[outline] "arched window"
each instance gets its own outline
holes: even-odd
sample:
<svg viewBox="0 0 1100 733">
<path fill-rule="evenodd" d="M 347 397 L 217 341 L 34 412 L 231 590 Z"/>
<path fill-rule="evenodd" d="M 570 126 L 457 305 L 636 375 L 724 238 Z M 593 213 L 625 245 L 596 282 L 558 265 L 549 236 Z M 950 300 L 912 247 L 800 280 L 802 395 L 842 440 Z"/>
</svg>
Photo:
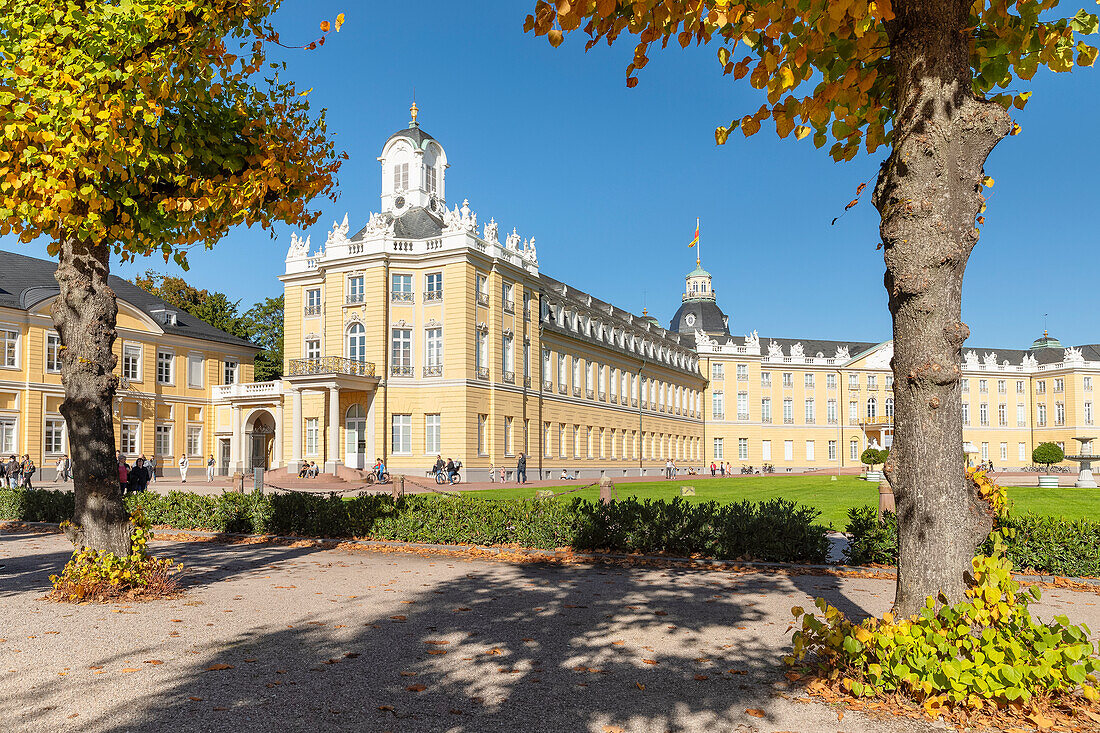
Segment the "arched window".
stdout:
<svg viewBox="0 0 1100 733">
<path fill-rule="evenodd" d="M 349 359 L 362 362 L 366 360 L 366 346 L 365 327 L 360 323 L 353 323 L 348 328 L 346 334 L 346 354 Z"/>
<path fill-rule="evenodd" d="M 872 420 L 876 417 L 877 413 L 877 401 L 875 397 L 870 397 L 867 401 L 867 416 L 868 420 Z"/>
<path fill-rule="evenodd" d="M 887 397 L 885 401 L 885 416 L 892 419 L 894 412 L 894 399 L 891 397 Z"/>
</svg>

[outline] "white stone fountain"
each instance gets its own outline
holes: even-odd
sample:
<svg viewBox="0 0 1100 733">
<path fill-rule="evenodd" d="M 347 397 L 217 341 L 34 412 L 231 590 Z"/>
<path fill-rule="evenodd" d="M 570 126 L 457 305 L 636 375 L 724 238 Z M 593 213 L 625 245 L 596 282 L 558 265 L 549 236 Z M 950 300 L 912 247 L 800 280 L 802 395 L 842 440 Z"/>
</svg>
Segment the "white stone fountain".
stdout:
<svg viewBox="0 0 1100 733">
<path fill-rule="evenodd" d="M 1090 463 L 1094 460 L 1100 460 L 1100 455 L 1093 455 L 1091 448 L 1094 438 L 1088 437 L 1077 437 L 1076 439 L 1080 444 L 1080 452 L 1076 455 L 1066 455 L 1065 459 L 1080 463 L 1080 467 L 1078 479 L 1073 486 L 1080 488 L 1097 488 L 1098 486 L 1093 476 Z M 1085 452 L 1087 447 L 1088 453 Z"/>
</svg>

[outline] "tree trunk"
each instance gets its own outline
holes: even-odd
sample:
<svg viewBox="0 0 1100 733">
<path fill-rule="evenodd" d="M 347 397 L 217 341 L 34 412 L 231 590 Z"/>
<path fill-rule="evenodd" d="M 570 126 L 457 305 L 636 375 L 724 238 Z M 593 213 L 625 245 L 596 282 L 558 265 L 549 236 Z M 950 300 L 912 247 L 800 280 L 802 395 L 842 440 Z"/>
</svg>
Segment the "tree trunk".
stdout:
<svg viewBox="0 0 1100 733">
<path fill-rule="evenodd" d="M 117 301 L 108 283 L 110 247 L 105 243 L 89 243 L 67 235 L 60 241 L 59 264 L 55 276 L 61 292 L 54 302 L 51 315 L 61 342 L 62 381 L 65 388 L 65 398 L 60 409 L 67 423 L 74 480 L 75 509 L 68 537 L 79 550 L 85 547 L 122 556 L 129 554 L 131 525 L 121 496 L 115 447 L 112 407 L 117 381 L 113 372 L 118 360 L 111 349 L 116 337 Z"/>
<path fill-rule="evenodd" d="M 992 525 L 991 510 L 964 478 L 960 385 L 961 348 L 970 331 L 960 318 L 964 267 L 979 236 L 975 224 L 982 202 L 983 164 L 995 145 L 1010 132 L 1012 122 L 1001 106 L 976 98 L 972 91 L 968 47 L 968 0 L 937 2 L 899 0 L 893 6 L 897 18 L 888 25 L 896 87 L 893 151 L 880 171 L 873 201 L 880 213 L 889 305 L 893 320 L 893 368 L 895 376 L 894 441 L 885 470 L 895 494 L 899 524 L 899 558 L 895 609 L 903 615 L 917 613 L 927 597 L 943 594 L 954 603 L 964 598 L 975 548 L 987 537 Z"/>
</svg>

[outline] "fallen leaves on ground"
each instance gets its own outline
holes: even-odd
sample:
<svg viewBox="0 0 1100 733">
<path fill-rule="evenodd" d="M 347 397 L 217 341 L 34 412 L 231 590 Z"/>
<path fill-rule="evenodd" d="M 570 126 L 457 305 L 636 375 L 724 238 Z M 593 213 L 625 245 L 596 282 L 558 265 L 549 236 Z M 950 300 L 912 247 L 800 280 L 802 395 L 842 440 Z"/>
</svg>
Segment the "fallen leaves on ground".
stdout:
<svg viewBox="0 0 1100 733">
<path fill-rule="evenodd" d="M 766 716 L 766 713 L 762 710 L 754 708 L 745 709 L 745 713 L 753 717 L 762 718 Z"/>
<path fill-rule="evenodd" d="M 419 684 L 408 685 L 405 690 L 412 692 L 418 692 L 423 691 L 427 689 L 425 685 L 417 683 Z"/>
<path fill-rule="evenodd" d="M 649 659 L 644 659 L 642 660 L 645 664 L 650 665 L 656 665 L 659 663 L 655 660 Z"/>
<path fill-rule="evenodd" d="M 231 669 L 236 668 L 232 665 L 221 663 L 216 663 L 206 668 L 205 671 L 219 671 Z"/>
</svg>

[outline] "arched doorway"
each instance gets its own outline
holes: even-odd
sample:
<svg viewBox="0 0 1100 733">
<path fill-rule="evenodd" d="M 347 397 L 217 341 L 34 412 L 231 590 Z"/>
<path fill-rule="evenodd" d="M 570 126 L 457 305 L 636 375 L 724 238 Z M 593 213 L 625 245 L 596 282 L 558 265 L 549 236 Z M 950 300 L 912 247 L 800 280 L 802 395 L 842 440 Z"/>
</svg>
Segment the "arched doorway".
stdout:
<svg viewBox="0 0 1100 733">
<path fill-rule="evenodd" d="M 345 464 L 351 468 L 362 469 L 366 467 L 366 454 L 367 430 L 366 411 L 361 404 L 355 403 L 348 408 L 345 418 Z"/>
<path fill-rule="evenodd" d="M 275 420 L 267 410 L 260 410 L 251 415 L 246 426 L 245 447 L 246 469 L 250 472 L 257 468 L 266 470 L 270 468 L 270 462 L 275 436 Z"/>
</svg>

